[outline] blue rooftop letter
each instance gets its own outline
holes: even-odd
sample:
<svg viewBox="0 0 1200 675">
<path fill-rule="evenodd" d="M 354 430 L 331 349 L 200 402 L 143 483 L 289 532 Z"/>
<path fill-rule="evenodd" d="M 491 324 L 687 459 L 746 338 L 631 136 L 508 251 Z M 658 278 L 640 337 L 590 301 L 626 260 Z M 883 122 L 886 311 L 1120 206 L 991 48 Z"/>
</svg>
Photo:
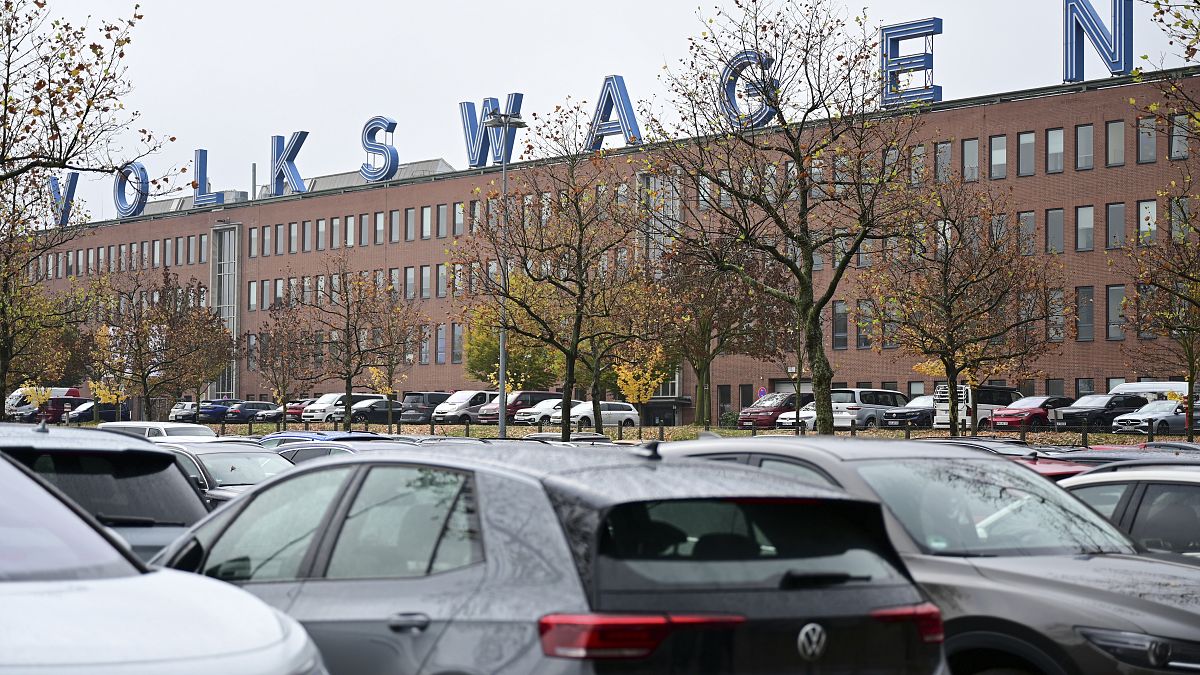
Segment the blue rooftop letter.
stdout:
<svg viewBox="0 0 1200 675">
<path fill-rule="evenodd" d="M 746 50 L 732 57 L 726 65 L 721 75 L 722 97 L 719 102 L 722 112 L 735 128 L 752 129 L 764 126 L 777 115 L 778 110 L 770 105 L 765 94 L 778 88 L 778 81 L 768 73 L 775 61 L 771 56 L 752 50 Z M 764 77 L 748 80 L 745 85 L 746 98 L 757 98 L 761 102 L 756 109 L 750 112 L 743 112 L 737 100 L 737 87 L 746 68 L 755 67 L 768 74 Z"/>
<path fill-rule="evenodd" d="M 399 167 L 399 161 L 397 149 L 389 143 L 377 140 L 378 133 L 393 134 L 398 122 L 390 118 L 383 116 L 376 116 L 367 121 L 362 130 L 362 146 L 368 156 L 367 160 L 360 168 L 360 173 L 367 182 L 377 182 L 390 180 L 395 177 Z M 382 165 L 376 168 L 370 160 L 373 155 L 382 156 Z"/>
<path fill-rule="evenodd" d="M 61 191 L 58 178 L 52 175 L 48 180 L 52 198 L 55 218 L 55 222 L 60 226 L 68 226 L 75 192 L 79 176 L 79 172 L 71 172 L 67 174 L 65 195 Z"/>
<path fill-rule="evenodd" d="M 207 149 L 195 149 L 195 168 L 194 207 L 200 207 L 224 204 L 224 194 L 220 192 L 214 193 L 208 191 L 207 162 Z"/>
<path fill-rule="evenodd" d="M 1085 35 L 1100 55 L 1111 75 L 1129 75 L 1133 68 L 1133 0 L 1111 0 L 1112 18 L 1112 31 L 1105 26 L 1089 0 L 1064 0 L 1064 82 L 1076 82 L 1084 80 L 1084 41 Z"/>
<path fill-rule="evenodd" d="M 624 139 L 626 145 L 637 145 L 641 143 L 642 138 L 622 76 L 610 74 L 604 81 L 585 147 L 592 152 L 602 148 L 604 136 L 620 134 Z M 612 119 L 615 111 L 616 118 Z"/>
<path fill-rule="evenodd" d="M 284 180 L 288 183 L 294 193 L 302 193 L 308 191 L 294 162 L 308 134 L 307 130 L 293 133 L 285 146 L 283 136 L 272 136 L 272 196 L 282 196 L 284 192 Z"/>
<path fill-rule="evenodd" d="M 114 182 L 114 201 L 117 212 L 120 218 L 129 218 L 141 215 L 147 201 L 149 188 L 149 179 L 145 168 L 140 162 L 131 162 L 120 168 Z M 127 200 L 126 189 L 129 183 L 133 183 L 134 197 L 132 201 Z"/>
<path fill-rule="evenodd" d="M 928 18 L 922 20 L 882 27 L 880 40 L 882 48 L 881 69 L 884 85 L 881 105 L 888 107 L 915 102 L 937 102 L 942 100 L 942 88 L 932 84 L 933 55 L 932 50 L 932 37 L 942 33 L 942 20 L 938 18 Z M 926 38 L 926 52 L 900 56 L 900 43 L 906 39 Z M 924 86 L 901 88 L 900 78 L 901 74 L 923 72 L 925 76 Z"/>
<path fill-rule="evenodd" d="M 511 159 L 516 128 L 489 128 L 482 126 L 491 115 L 499 109 L 498 99 L 493 98 L 485 98 L 477 117 L 474 102 L 460 102 L 460 112 L 467 149 L 468 167 L 477 168 L 486 165 L 490 147 L 493 164 L 508 163 Z M 505 113 L 509 115 L 520 115 L 523 98 L 522 93 L 512 93 L 507 96 Z"/>
</svg>

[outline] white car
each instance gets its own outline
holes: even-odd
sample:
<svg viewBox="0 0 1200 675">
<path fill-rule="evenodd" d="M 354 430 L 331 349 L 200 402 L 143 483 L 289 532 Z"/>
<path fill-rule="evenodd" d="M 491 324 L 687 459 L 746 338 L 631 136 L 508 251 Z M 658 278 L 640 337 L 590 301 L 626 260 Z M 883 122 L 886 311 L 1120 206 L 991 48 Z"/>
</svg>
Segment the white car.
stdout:
<svg viewBox="0 0 1200 675">
<path fill-rule="evenodd" d="M 630 427 L 637 426 L 640 421 L 639 414 L 632 404 L 616 401 L 604 401 L 600 403 L 603 426 L 619 426 Z M 571 425 L 582 425 L 586 427 L 593 425 L 593 402 L 580 402 L 569 411 Z M 551 415 L 550 424 L 561 424 L 563 415 L 561 409 Z"/>
<path fill-rule="evenodd" d="M 790 411 L 780 414 L 776 421 L 776 427 L 780 428 L 795 429 L 798 420 L 805 430 L 810 430 L 814 428 L 816 419 L 815 402 L 809 402 L 797 411 Z"/>
<path fill-rule="evenodd" d="M 1200 500 L 1200 464 L 1184 459 L 1178 464 L 1169 464 L 1171 460 L 1117 463 L 1062 480 L 1058 484 L 1114 523 L 1141 546 L 1158 551 L 1167 551 L 1195 558 L 1200 556 L 1200 513 L 1196 510 Z"/>
<path fill-rule="evenodd" d="M 151 569 L 137 559 L 85 513 L 13 462 L 0 455 L 0 520 L 5 554 L 0 562 L 0 674 L 36 673 L 43 675 L 179 675 L 199 673 L 252 673 L 264 675 L 327 675 L 321 657 L 302 625 L 249 593 L 216 579 L 165 569 Z"/>
<path fill-rule="evenodd" d="M 550 424 L 554 413 L 562 408 L 562 399 L 546 399 L 530 407 L 521 409 L 517 411 L 514 418 L 516 423 L 521 424 L 537 425 L 539 423 Z M 572 400 L 571 404 L 572 408 L 582 403 L 582 401 Z M 561 423 L 561 415 L 559 415 L 559 423 Z"/>
<path fill-rule="evenodd" d="M 328 393 L 319 397 L 311 404 L 305 407 L 301 415 L 302 421 L 311 422 L 323 422 L 334 421 L 333 413 L 340 409 L 344 415 L 344 393 Z M 367 399 L 381 399 L 385 398 L 382 394 L 354 393 L 351 397 L 352 405 Z"/>
<path fill-rule="evenodd" d="M 183 437 L 194 438 L 214 438 L 218 435 L 208 426 L 199 424 L 171 422 L 122 421 L 124 422 L 103 422 L 98 425 L 98 429 L 114 432 L 124 433 L 129 435 L 153 439 L 161 437 L 170 437 L 178 439 Z"/>
</svg>

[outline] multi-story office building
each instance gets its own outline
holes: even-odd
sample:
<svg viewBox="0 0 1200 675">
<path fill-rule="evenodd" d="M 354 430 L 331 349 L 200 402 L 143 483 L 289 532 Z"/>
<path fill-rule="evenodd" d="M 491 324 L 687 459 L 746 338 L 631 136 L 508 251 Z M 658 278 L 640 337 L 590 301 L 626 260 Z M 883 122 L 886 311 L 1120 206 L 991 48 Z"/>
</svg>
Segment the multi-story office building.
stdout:
<svg viewBox="0 0 1200 675">
<path fill-rule="evenodd" d="M 1121 302 L 1130 283 L 1108 263 L 1111 257 L 1169 219 L 1171 208 L 1159 190 L 1184 174 L 1190 149 L 1185 138 L 1143 117 L 1131 99 L 1143 104 L 1157 95 L 1153 87 L 1124 77 L 932 104 L 922 116 L 922 151 L 930 162 L 1004 191 L 1032 255 L 1059 256 L 1066 269 L 1066 285 L 1075 301 L 1076 330 L 1068 331 L 1059 353 L 1041 363 L 1042 376 L 1019 384 L 1030 392 L 1073 395 L 1103 390 L 1135 377 L 1178 377 L 1130 360 L 1122 346 L 1140 338 L 1125 328 Z M 405 165 L 396 180 L 366 185 L 357 172 L 310 179 L 307 193 L 249 199 L 230 192 L 223 207 L 192 208 L 190 197 L 149 204 L 142 217 L 98 223 L 44 262 L 52 284 L 64 284 L 67 277 L 162 266 L 209 283 L 212 301 L 237 335 L 252 334 L 265 318 L 264 308 L 290 285 L 298 289 L 312 283 L 323 256 L 337 249 L 352 249 L 354 264 L 419 299 L 434 323 L 405 384 L 414 390 L 477 387 L 464 373 L 459 303 L 448 275 L 446 251 L 456 237 L 470 236 L 470 220 L 487 210 L 479 198 L 497 185 L 499 167 L 456 172 L 442 159 Z M 857 300 L 853 274 L 870 274 L 869 266 L 853 269 L 829 312 L 826 337 L 835 370 L 835 386 L 891 387 L 913 394 L 931 392 L 936 382 L 911 370 L 917 360 L 874 349 L 849 316 Z M 712 370 L 714 413 L 735 410 L 753 401 L 761 391 L 791 387 L 795 360 L 769 363 L 726 356 Z M 661 388 L 655 411 L 690 421 L 697 380 L 685 365 Z M 212 394 L 264 399 L 269 389 L 242 363 L 215 385 Z M 333 382 L 315 386 L 316 392 L 337 389 Z"/>
</svg>

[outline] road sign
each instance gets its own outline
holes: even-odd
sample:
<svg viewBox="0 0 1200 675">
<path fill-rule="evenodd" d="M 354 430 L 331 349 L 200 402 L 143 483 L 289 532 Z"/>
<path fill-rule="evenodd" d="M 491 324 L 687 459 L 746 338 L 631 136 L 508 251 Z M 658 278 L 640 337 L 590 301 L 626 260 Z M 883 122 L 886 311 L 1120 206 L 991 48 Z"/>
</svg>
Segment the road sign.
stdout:
<svg viewBox="0 0 1200 675">
<path fill-rule="evenodd" d="M 764 397 L 767 393 L 767 389 L 764 387 L 759 386 L 761 387 L 758 390 L 758 396 L 759 398 Z"/>
</svg>

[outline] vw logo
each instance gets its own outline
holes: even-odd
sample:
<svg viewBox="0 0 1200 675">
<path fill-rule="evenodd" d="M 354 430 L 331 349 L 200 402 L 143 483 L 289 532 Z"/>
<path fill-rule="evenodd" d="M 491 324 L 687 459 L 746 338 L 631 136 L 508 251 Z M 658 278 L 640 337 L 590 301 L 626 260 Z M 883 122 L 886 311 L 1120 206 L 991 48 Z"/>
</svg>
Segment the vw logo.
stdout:
<svg viewBox="0 0 1200 675">
<path fill-rule="evenodd" d="M 825 629 L 817 623 L 809 623 L 801 628 L 797 638 L 797 650 L 802 659 L 810 662 L 818 660 L 823 655 L 826 646 L 827 636 Z"/>
</svg>

